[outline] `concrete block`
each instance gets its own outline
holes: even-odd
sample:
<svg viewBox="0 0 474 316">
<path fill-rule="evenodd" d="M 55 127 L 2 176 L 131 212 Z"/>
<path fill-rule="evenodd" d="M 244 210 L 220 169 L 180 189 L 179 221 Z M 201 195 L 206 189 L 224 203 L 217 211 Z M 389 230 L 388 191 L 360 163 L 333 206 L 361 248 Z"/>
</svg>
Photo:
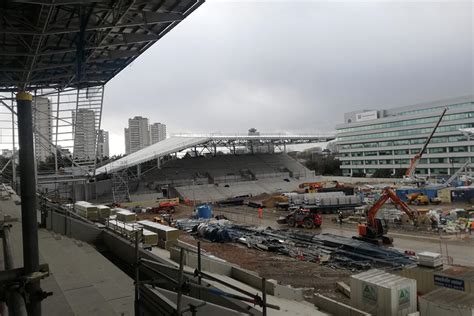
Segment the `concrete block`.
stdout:
<svg viewBox="0 0 474 316">
<path fill-rule="evenodd" d="M 246 270 L 236 266 L 232 266 L 231 273 L 231 277 L 236 280 L 246 284 L 256 289 L 261 291 L 262 285 L 261 277 L 257 274 L 253 272 Z M 267 294 L 274 295 L 276 283 L 274 283 L 267 279 L 266 284 L 266 290 Z"/>
<path fill-rule="evenodd" d="M 171 247 L 173 248 L 170 248 L 170 259 L 174 261 L 175 262 L 179 263 L 180 261 L 180 249 L 175 247 Z M 186 255 L 185 257 L 185 265 L 186 263 Z"/>
<path fill-rule="evenodd" d="M 314 297 L 315 306 L 319 308 L 321 311 L 329 313 L 333 315 L 344 316 L 371 316 L 371 314 L 365 312 L 357 309 L 345 304 L 336 301 L 320 294 L 315 294 Z"/>
<path fill-rule="evenodd" d="M 176 240 L 172 240 L 166 241 L 162 240 L 158 240 L 158 246 L 163 249 L 169 250 L 178 244 Z"/>
<path fill-rule="evenodd" d="M 224 262 L 220 262 L 212 259 L 206 259 L 209 260 L 209 272 L 224 275 L 231 276 L 232 270 L 232 265 L 228 263 Z"/>
<path fill-rule="evenodd" d="M 303 301 L 304 299 L 304 289 L 302 288 L 294 288 L 289 285 L 283 285 L 275 284 L 274 289 L 274 294 L 272 294 L 276 297 L 292 300 L 299 301 Z"/>
<path fill-rule="evenodd" d="M 351 290 L 349 285 L 344 282 L 341 281 L 336 283 L 336 289 L 347 297 L 350 298 L 351 296 Z"/>
</svg>

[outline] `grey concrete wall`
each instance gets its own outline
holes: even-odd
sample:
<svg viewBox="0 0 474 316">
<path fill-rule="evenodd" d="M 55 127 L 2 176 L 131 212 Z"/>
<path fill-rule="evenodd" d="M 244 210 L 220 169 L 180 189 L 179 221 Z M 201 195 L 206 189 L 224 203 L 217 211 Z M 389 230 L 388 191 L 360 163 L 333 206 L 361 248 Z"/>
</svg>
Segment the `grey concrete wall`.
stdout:
<svg viewBox="0 0 474 316">
<path fill-rule="evenodd" d="M 362 177 L 354 177 L 332 176 L 322 176 L 322 181 L 337 181 L 343 183 L 355 183 L 359 182 L 368 183 L 376 183 L 374 184 L 383 183 L 389 183 L 393 184 L 395 182 L 399 183 L 402 179 L 394 178 L 374 178 L 366 177 L 368 178 Z M 353 166 L 354 168 L 358 166 Z"/>
<path fill-rule="evenodd" d="M 201 267 L 202 271 L 206 271 L 223 275 L 231 276 L 231 273 L 233 266 L 229 263 L 216 260 L 203 255 L 201 258 Z M 184 260 L 184 264 L 190 267 L 194 268 L 198 268 L 198 262 L 197 253 L 185 252 Z M 175 262 L 179 263 L 180 259 L 180 252 L 179 248 L 175 247 L 170 249 L 170 258 Z"/>
<path fill-rule="evenodd" d="M 230 276 L 234 279 L 251 286 L 261 291 L 262 289 L 262 278 L 257 274 L 239 267 L 233 266 L 231 272 Z M 266 280 L 266 292 L 271 295 L 274 295 L 275 284 Z"/>
<path fill-rule="evenodd" d="M 98 227 L 96 225 L 85 222 L 56 212 L 48 211 L 46 219 L 46 228 L 55 232 L 56 233 L 60 234 L 76 239 L 89 243 L 95 243 L 100 237 L 102 230 Z"/>
<path fill-rule="evenodd" d="M 96 183 L 88 183 L 86 184 L 80 183 L 72 185 L 72 193 L 75 201 L 86 200 L 91 200 L 105 196 L 112 196 L 112 180 L 111 179 L 100 181 Z"/>
<path fill-rule="evenodd" d="M 314 294 L 314 305 L 321 309 L 321 311 L 329 313 L 333 315 L 342 316 L 370 316 L 371 314 L 365 312 L 354 308 L 348 305 L 341 303 L 329 298 L 319 294 Z"/>
</svg>

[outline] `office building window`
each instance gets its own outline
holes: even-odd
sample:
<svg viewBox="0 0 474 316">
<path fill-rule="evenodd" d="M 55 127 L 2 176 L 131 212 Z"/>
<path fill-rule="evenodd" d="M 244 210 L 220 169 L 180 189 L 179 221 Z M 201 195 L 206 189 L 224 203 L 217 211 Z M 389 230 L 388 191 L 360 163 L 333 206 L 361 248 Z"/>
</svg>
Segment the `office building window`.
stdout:
<svg viewBox="0 0 474 316">
<path fill-rule="evenodd" d="M 409 154 L 409 150 L 407 149 L 404 149 L 400 150 L 395 150 L 394 153 L 396 155 L 407 155 Z"/>
<path fill-rule="evenodd" d="M 365 156 L 377 156 L 377 152 L 375 151 L 367 151 L 369 152 L 365 152 Z"/>
<path fill-rule="evenodd" d="M 409 145 L 410 143 L 410 141 L 408 140 L 398 140 L 393 142 L 394 146 L 398 146 Z"/>
<path fill-rule="evenodd" d="M 468 150 L 468 146 L 452 146 L 454 147 L 449 147 L 449 152 L 467 152 Z"/>
<path fill-rule="evenodd" d="M 447 158 L 430 158 L 430 163 L 434 164 L 438 164 L 445 163 L 447 162 Z"/>
<path fill-rule="evenodd" d="M 428 151 L 430 154 L 442 153 L 446 153 L 447 151 L 446 147 L 438 147 L 436 148 L 429 148 Z"/>
<path fill-rule="evenodd" d="M 430 171 L 431 175 L 448 175 L 448 169 L 446 168 L 431 168 Z"/>
</svg>

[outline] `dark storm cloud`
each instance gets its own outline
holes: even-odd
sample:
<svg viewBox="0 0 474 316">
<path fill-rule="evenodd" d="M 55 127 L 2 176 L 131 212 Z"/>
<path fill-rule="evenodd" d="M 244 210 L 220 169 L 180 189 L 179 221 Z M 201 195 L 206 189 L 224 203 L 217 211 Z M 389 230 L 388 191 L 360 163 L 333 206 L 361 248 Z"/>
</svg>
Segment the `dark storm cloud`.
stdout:
<svg viewBox="0 0 474 316">
<path fill-rule="evenodd" d="M 165 122 L 171 132 L 245 132 L 250 126 L 268 132 L 284 131 L 299 132 L 331 131 L 342 119 L 344 112 L 367 108 L 385 108 L 471 94 L 473 89 L 473 58 L 472 3 L 468 1 L 430 2 L 387 1 L 351 2 L 319 1 L 228 1 L 209 0 L 107 85 L 104 115 L 104 128 L 111 131 L 113 153 L 123 151 L 123 130 L 129 117 L 140 115 L 149 117 L 152 122 Z"/>
</svg>

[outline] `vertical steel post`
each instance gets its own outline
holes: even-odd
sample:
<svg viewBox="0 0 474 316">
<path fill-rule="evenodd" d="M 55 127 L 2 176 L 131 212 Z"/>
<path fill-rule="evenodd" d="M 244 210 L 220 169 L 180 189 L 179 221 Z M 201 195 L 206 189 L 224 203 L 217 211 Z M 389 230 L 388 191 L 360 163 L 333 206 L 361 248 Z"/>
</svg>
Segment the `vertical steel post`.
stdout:
<svg viewBox="0 0 474 316">
<path fill-rule="evenodd" d="M 181 316 L 182 312 L 181 313 L 182 289 L 183 278 L 184 262 L 184 250 L 182 247 L 180 250 L 180 260 L 178 277 L 177 300 L 177 316 Z"/>
<path fill-rule="evenodd" d="M 266 293 L 266 279 L 264 278 L 262 278 L 262 302 L 263 300 L 262 312 L 263 316 L 266 316 L 267 314 L 267 310 Z"/>
<path fill-rule="evenodd" d="M 136 229 L 135 234 L 135 303 L 135 316 L 139 316 L 140 314 L 140 308 L 139 281 L 139 276 L 140 278 L 139 271 L 139 264 L 140 260 L 139 253 L 139 236 L 140 231 Z"/>
<path fill-rule="evenodd" d="M 15 164 L 16 158 L 16 151 L 15 146 L 16 146 L 15 125 L 15 115 L 14 111 L 13 92 L 12 95 L 11 105 L 12 125 L 12 187 L 17 193 L 17 189 L 16 182 L 17 184 L 16 173 L 16 162 Z"/>
<path fill-rule="evenodd" d="M 57 96 L 56 113 L 55 132 L 55 141 L 54 145 L 55 161 L 55 173 L 57 176 L 58 172 L 58 147 L 57 149 L 58 144 L 59 118 L 60 112 L 59 114 L 60 100 L 60 93 L 58 90 Z"/>
<path fill-rule="evenodd" d="M 198 279 L 198 283 L 200 286 L 202 282 L 201 269 L 201 245 L 199 241 L 198 241 L 197 245 L 198 251 L 198 273 L 199 271 Z"/>
<path fill-rule="evenodd" d="M 17 103 L 19 150 L 20 180 L 21 202 L 22 230 L 24 270 L 28 274 L 38 272 L 39 268 L 38 229 L 36 203 L 36 185 L 35 162 L 33 139 L 32 112 L 32 95 L 23 91 L 18 93 L 16 97 Z M 27 287 L 26 290 L 29 295 L 27 306 L 28 315 L 41 315 L 40 294 L 40 280 L 31 282 Z"/>
</svg>

